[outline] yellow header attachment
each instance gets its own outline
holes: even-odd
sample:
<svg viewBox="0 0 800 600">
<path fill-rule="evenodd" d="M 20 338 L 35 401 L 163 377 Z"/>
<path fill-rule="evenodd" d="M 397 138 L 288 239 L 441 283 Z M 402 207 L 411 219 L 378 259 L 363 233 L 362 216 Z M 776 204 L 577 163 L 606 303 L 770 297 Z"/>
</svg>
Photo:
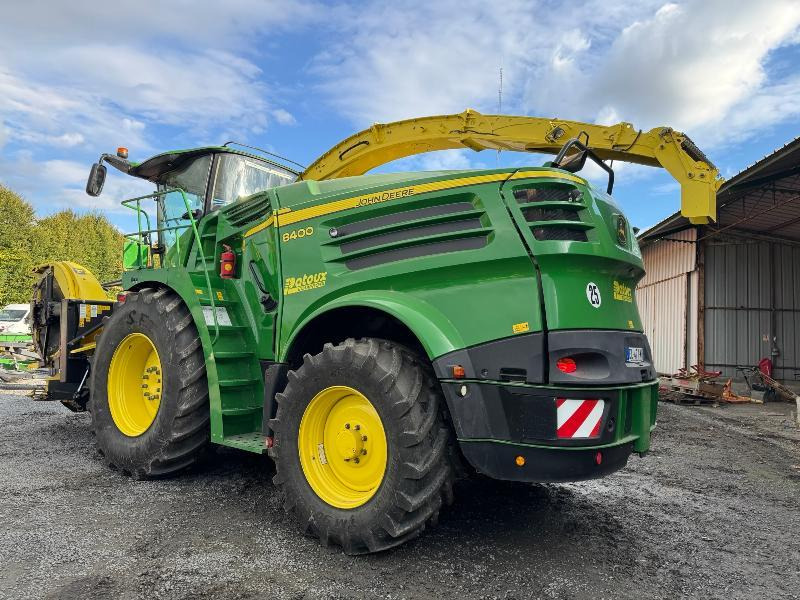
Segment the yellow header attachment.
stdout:
<svg viewBox="0 0 800 600">
<path fill-rule="evenodd" d="M 588 148 L 604 160 L 615 160 L 665 168 L 681 185 L 681 213 L 696 225 L 716 220 L 716 193 L 722 181 L 716 168 L 685 134 L 666 127 L 654 128 L 647 132 L 636 130 L 629 122 L 608 126 L 562 120 L 520 116 L 485 115 L 469 109 L 459 114 L 424 117 L 385 124 L 377 124 L 344 140 L 322 155 L 301 174 L 299 179 L 321 180 L 360 175 L 376 167 L 396 159 L 427 152 L 450 149 L 501 150 L 557 154 L 567 140 L 588 134 Z"/>
<path fill-rule="evenodd" d="M 82 300 L 108 300 L 108 296 L 94 275 L 86 268 L 76 263 L 67 261 L 59 261 L 52 263 L 42 264 L 34 268 L 34 272 L 43 275 L 52 270 L 56 282 L 63 298 Z"/>
</svg>

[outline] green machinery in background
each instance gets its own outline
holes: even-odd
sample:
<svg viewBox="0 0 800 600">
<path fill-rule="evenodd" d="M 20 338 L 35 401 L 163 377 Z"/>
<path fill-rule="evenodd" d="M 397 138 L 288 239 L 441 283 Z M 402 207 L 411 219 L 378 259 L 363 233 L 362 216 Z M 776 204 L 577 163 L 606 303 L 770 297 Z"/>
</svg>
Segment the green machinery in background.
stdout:
<svg viewBox="0 0 800 600">
<path fill-rule="evenodd" d="M 487 116 L 471 112 L 378 125 L 345 140 L 301 173 L 283 161 L 229 145 L 168 152 L 139 163 L 130 162 L 124 149 L 94 164 L 86 192 L 100 194 L 107 164 L 155 184 L 155 193 L 123 202 L 137 216 L 138 230 L 127 238 L 121 296 L 110 303 L 82 266 L 61 263 L 44 267 L 34 301 L 35 340 L 45 363 L 53 369 L 52 395 L 74 409 L 90 408 L 98 446 L 109 464 L 137 478 L 167 475 L 194 464 L 209 442 L 270 456 L 276 463 L 275 484 L 303 529 L 353 554 L 386 549 L 418 535 L 452 499 L 453 480 L 473 470 L 496 479 L 523 481 L 572 481 L 602 476 L 624 467 L 631 452 L 646 453 L 656 416 L 656 375 L 632 291 L 644 271 L 634 231 L 610 196 L 614 175 L 604 158 L 664 166 L 681 182 L 684 212 L 697 222 L 714 217 L 718 172 L 685 135 L 666 128 L 638 132 L 626 123 L 610 127 L 525 117 Z M 556 158 L 542 167 L 362 175 L 365 171 L 399 157 L 449 147 L 554 153 Z M 609 174 L 606 190 L 597 189 L 577 174 L 589 159 Z"/>
</svg>

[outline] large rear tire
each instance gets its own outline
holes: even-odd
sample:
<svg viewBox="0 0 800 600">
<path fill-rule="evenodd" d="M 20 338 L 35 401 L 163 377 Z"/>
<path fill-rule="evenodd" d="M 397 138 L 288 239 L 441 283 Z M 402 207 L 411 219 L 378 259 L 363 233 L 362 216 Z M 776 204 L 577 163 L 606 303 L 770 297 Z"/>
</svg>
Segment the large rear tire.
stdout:
<svg viewBox="0 0 800 600">
<path fill-rule="evenodd" d="M 93 429 L 99 449 L 111 467 L 138 478 L 147 478 L 170 475 L 195 463 L 209 441 L 209 400 L 204 357 L 197 329 L 188 308 L 177 294 L 166 288 L 130 292 L 105 326 L 98 342 L 92 366 L 90 409 Z"/>
<path fill-rule="evenodd" d="M 284 509 L 292 513 L 306 531 L 318 537 L 324 545 L 337 544 L 348 554 L 375 552 L 396 546 L 419 535 L 437 517 L 444 502 L 452 502 L 451 433 L 444 420 L 441 392 L 429 366 L 401 346 L 375 339 L 349 340 L 337 346 L 329 344 L 316 356 L 305 355 L 302 367 L 289 373 L 288 386 L 278 397 L 278 413 L 271 423 L 275 435 L 272 453 L 277 469 L 274 481 L 284 495 Z"/>
</svg>

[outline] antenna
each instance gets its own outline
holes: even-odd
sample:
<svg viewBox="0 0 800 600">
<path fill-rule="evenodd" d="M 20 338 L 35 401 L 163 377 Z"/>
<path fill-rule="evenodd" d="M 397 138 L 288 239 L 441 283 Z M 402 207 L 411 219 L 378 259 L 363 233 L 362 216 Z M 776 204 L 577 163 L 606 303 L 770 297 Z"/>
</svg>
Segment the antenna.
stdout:
<svg viewBox="0 0 800 600">
<path fill-rule="evenodd" d="M 292 160 L 282 156 L 265 150 L 261 148 L 230 140 L 223 144 L 224 147 L 228 147 L 234 145 L 259 151 L 266 155 L 272 156 L 292 164 L 293 164 L 303 169 L 307 168 L 305 166 Z M 280 165 L 285 167 L 286 169 L 285 165 Z"/>
<path fill-rule="evenodd" d="M 497 113 L 498 115 L 502 114 L 502 102 L 503 80 L 503 72 L 502 61 L 499 70 L 499 75 L 498 98 L 498 109 Z M 500 154 L 501 150 L 499 148 L 497 151 L 497 166 L 499 167 L 500 158 Z"/>
<path fill-rule="evenodd" d="M 503 70 L 502 65 L 499 69 L 499 76 L 498 99 L 498 114 L 502 114 L 502 103 L 503 81 Z"/>
</svg>

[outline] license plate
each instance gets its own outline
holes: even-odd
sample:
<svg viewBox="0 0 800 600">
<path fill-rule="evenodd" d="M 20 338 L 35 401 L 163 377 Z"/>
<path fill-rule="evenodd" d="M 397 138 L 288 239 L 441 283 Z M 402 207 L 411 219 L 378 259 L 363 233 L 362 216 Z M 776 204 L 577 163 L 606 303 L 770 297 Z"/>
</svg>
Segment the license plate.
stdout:
<svg viewBox="0 0 800 600">
<path fill-rule="evenodd" d="M 644 362 L 644 355 L 643 348 L 639 347 L 626 347 L 626 362 Z"/>
</svg>

